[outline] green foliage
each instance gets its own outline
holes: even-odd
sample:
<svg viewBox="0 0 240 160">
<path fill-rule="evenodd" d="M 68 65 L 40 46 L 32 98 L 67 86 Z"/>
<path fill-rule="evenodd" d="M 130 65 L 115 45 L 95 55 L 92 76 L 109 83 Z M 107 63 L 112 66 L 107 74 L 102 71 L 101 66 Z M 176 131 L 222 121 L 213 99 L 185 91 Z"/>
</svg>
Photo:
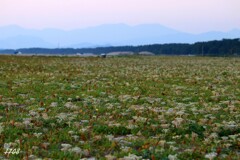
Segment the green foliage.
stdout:
<svg viewBox="0 0 240 160">
<path fill-rule="evenodd" d="M 175 132 L 177 136 L 178 135 L 190 134 L 194 133 L 198 134 L 199 138 L 203 139 L 204 138 L 204 134 L 203 134 L 205 130 L 204 127 L 196 123 L 191 123 L 189 124 L 188 124 L 184 126 L 181 128 L 176 128 L 172 129 L 172 132 Z"/>
<path fill-rule="evenodd" d="M 189 134 L 193 132 L 198 134 L 200 138 L 203 138 L 204 136 L 203 132 L 205 131 L 204 127 L 195 123 L 190 123 L 188 126 L 187 134 L 188 132 Z"/>
<path fill-rule="evenodd" d="M 240 128 L 227 129 L 223 127 L 221 127 L 219 132 L 218 133 L 220 137 L 232 135 L 239 134 L 240 132 Z"/>
<path fill-rule="evenodd" d="M 93 131 L 99 134 L 106 134 L 121 135 L 126 135 L 131 133 L 131 130 L 126 128 L 127 127 L 120 126 L 116 127 L 118 126 L 111 127 L 104 125 L 95 125 L 93 129 Z"/>
</svg>

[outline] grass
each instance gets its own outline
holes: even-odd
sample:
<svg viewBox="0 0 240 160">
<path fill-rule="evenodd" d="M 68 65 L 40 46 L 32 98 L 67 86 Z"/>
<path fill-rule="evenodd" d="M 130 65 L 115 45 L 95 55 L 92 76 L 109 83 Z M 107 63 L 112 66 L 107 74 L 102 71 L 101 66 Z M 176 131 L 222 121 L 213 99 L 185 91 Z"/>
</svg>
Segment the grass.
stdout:
<svg viewBox="0 0 240 160">
<path fill-rule="evenodd" d="M 103 59 L 99 58 L 55 57 L 32 57 L 0 56 L 0 159 L 35 159 L 39 158 L 56 159 L 86 159 L 90 158 L 101 159 L 177 159 L 239 159 L 240 153 L 240 58 L 182 57 L 115 57 Z M 3 154 L 8 147 L 22 150 L 18 154 Z"/>
</svg>

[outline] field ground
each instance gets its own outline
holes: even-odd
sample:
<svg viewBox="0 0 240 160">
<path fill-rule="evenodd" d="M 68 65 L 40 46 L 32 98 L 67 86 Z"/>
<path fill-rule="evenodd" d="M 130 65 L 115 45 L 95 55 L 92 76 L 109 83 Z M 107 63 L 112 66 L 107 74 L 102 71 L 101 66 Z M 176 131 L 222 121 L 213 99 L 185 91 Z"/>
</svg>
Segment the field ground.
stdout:
<svg viewBox="0 0 240 160">
<path fill-rule="evenodd" d="M 134 159 L 163 159 L 167 160 L 184 159 L 240 159 L 240 58 L 181 57 L 117 57 L 103 59 L 98 58 L 52 57 L 32 57 L 0 56 L 0 159 L 35 159 L 39 158 L 54 159 L 124 159 L 129 160 Z M 16 153 L 3 154 L 10 148 L 15 149 Z"/>
</svg>

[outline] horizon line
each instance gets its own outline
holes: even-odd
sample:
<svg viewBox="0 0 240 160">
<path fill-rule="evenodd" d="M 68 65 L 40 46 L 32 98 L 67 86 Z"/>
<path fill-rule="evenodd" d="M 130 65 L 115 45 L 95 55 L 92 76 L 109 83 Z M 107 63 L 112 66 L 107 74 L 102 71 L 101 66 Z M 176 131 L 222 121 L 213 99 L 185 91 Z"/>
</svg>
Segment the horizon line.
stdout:
<svg viewBox="0 0 240 160">
<path fill-rule="evenodd" d="M 12 24 L 0 25 L 0 28 L 9 27 L 17 27 L 23 29 L 34 30 L 39 31 L 48 30 L 55 29 L 53 30 L 58 30 L 62 31 L 67 32 L 78 30 L 82 30 L 86 29 L 99 27 L 104 26 L 108 26 L 113 25 L 111 26 L 118 25 L 122 25 L 130 27 L 136 27 L 144 25 L 159 25 L 159 26 L 174 30 L 179 32 L 193 34 L 197 35 L 200 34 L 212 32 L 220 32 L 225 33 L 230 32 L 236 30 L 240 30 L 240 28 L 233 27 L 232 29 L 226 30 L 225 31 L 221 30 L 213 30 L 198 32 L 189 32 L 185 31 L 172 27 L 158 23 L 141 23 L 132 25 L 130 24 L 124 23 L 118 22 L 120 23 L 105 23 L 97 25 L 93 25 L 82 27 L 67 29 L 55 27 L 44 27 L 40 28 L 32 27 L 28 27 L 17 24 Z"/>
</svg>

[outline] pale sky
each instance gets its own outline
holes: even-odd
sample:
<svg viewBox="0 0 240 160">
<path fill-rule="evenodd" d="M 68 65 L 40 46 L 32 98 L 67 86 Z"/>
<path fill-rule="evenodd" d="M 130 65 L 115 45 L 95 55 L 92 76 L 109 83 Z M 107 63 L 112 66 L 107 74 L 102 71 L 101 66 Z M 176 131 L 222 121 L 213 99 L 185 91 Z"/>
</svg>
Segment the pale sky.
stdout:
<svg viewBox="0 0 240 160">
<path fill-rule="evenodd" d="M 150 23 L 156 23 L 182 31 L 194 33 L 200 33 L 214 30 L 215 31 L 228 31 L 235 28 L 240 29 L 240 0 L 0 0 L 0 26 L 12 25 L 13 24 L 28 28 L 34 28 L 38 29 L 49 28 L 56 28 L 68 30 L 73 29 L 82 28 L 104 24 L 124 23 L 130 25 L 134 25 Z"/>
</svg>

